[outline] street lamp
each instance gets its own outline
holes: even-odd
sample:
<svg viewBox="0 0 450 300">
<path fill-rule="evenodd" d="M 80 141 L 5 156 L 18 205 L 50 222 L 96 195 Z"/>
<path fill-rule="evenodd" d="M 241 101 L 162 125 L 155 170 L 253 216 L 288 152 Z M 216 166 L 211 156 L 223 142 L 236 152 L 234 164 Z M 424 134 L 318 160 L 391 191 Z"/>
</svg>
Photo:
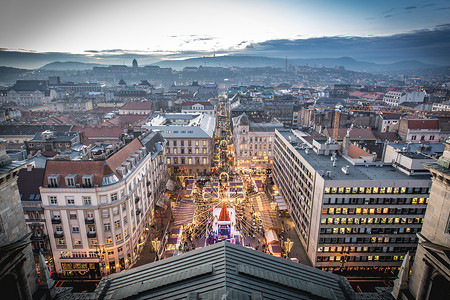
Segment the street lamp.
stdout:
<svg viewBox="0 0 450 300">
<path fill-rule="evenodd" d="M 158 252 L 158 251 L 161 243 L 162 242 L 157 239 L 151 241 L 152 243 L 153 248 L 156 253 Z"/>
<path fill-rule="evenodd" d="M 287 255 L 288 257 L 291 250 L 294 243 L 291 239 L 288 238 L 284 243 L 285 248 Z"/>
</svg>

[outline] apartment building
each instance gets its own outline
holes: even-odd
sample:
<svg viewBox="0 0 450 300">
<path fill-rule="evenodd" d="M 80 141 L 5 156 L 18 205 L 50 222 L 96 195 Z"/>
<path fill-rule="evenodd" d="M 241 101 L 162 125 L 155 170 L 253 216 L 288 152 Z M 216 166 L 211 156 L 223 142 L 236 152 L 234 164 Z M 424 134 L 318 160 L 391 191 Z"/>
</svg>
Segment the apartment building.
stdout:
<svg viewBox="0 0 450 300">
<path fill-rule="evenodd" d="M 431 180 L 429 175 L 409 175 L 390 165 L 385 165 L 371 156 L 369 160 L 352 144 L 344 141 L 348 148 L 343 155 L 336 155 L 341 149 L 341 144 L 331 143 L 325 139 L 316 139 L 298 130 L 276 130 L 275 135 L 273 176 L 281 195 L 285 201 L 303 245 L 314 267 L 330 271 L 342 270 L 349 273 L 360 270 L 369 270 L 376 273 L 392 270 L 398 270 L 406 253 L 414 253 L 417 247 L 416 233 L 420 232 L 428 200 Z"/>
<path fill-rule="evenodd" d="M 158 132 L 147 132 L 112 153 L 106 154 L 103 159 L 78 161 L 48 161 L 45 170 L 43 184 L 40 191 L 56 271 L 65 276 L 78 276 L 99 277 L 129 268 L 136 260 L 148 235 L 148 227 L 152 222 L 154 206 L 164 195 L 167 178 L 167 170 L 164 149 L 167 143 Z"/>
<path fill-rule="evenodd" d="M 398 106 L 403 103 L 407 102 L 412 103 L 420 103 L 424 102 L 424 99 L 426 95 L 426 92 L 422 91 L 389 91 L 384 95 L 383 100 L 383 102 L 387 103 L 389 105 L 394 106 Z"/>
<path fill-rule="evenodd" d="M 215 119 L 214 115 L 196 113 L 196 114 L 165 113 L 167 114 L 157 114 L 146 124 L 141 127 L 155 131 L 159 131 L 167 141 L 166 156 L 169 173 L 174 174 L 206 174 L 210 172 L 214 147 L 214 141 Z"/>
<path fill-rule="evenodd" d="M 241 170 L 250 169 L 265 169 L 272 166 L 273 160 L 273 144 L 275 136 L 275 129 L 283 129 L 283 124 L 278 122 L 264 123 L 257 123 L 251 122 L 245 113 L 240 116 L 233 119 L 233 138 L 235 146 L 236 160 L 236 167 Z"/>
</svg>

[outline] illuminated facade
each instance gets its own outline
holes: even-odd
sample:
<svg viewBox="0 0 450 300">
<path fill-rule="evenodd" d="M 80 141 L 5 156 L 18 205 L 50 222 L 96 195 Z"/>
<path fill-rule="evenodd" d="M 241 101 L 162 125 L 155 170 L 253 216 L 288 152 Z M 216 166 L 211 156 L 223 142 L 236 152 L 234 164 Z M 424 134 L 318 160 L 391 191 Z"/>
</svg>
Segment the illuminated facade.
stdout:
<svg viewBox="0 0 450 300">
<path fill-rule="evenodd" d="M 379 270 L 396 269 L 400 266 L 404 256 L 408 252 L 413 253 L 417 246 L 416 233 L 420 232 L 428 200 L 431 181 L 429 175 L 420 175 L 410 176 L 389 165 L 383 165 L 379 162 L 371 163 L 353 164 L 342 156 L 337 156 L 335 152 L 340 151 L 340 144 L 322 143 L 303 133 L 291 130 L 276 130 L 274 150 L 274 178 L 281 195 L 285 201 L 303 245 L 312 263 L 316 267 L 328 270 L 338 270 L 344 268 L 348 271 L 375 268 Z"/>
<path fill-rule="evenodd" d="M 154 207 L 164 195 L 167 178 L 167 169 L 164 150 L 166 142 L 159 133 L 151 132 L 136 139 L 100 160 L 78 161 L 47 161 L 43 185 L 40 190 L 47 228 L 54 257 L 56 271 L 65 276 L 100 276 L 121 271 L 131 266 L 136 260 L 149 233 L 148 227 L 152 221 Z"/>
<path fill-rule="evenodd" d="M 273 146 L 275 135 L 275 129 L 279 129 L 283 128 L 283 124 L 275 122 L 269 123 L 255 123 L 250 121 L 247 115 L 244 113 L 238 117 L 233 118 L 233 137 L 236 155 L 236 167 L 241 170 L 250 169 L 265 169 L 273 165 Z"/>
</svg>

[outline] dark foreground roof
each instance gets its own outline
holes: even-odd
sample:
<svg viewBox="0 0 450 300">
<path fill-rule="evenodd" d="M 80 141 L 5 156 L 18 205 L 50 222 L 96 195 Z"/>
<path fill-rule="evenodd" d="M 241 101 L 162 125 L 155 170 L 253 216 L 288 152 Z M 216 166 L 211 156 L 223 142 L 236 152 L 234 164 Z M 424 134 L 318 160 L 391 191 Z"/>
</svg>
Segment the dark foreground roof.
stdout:
<svg viewBox="0 0 450 300">
<path fill-rule="evenodd" d="M 337 299 L 353 299 L 355 295 L 349 283 L 344 277 L 283 259 L 227 242 L 222 242 L 132 269 L 103 278 L 95 292 L 95 297 L 99 299 Z"/>
</svg>

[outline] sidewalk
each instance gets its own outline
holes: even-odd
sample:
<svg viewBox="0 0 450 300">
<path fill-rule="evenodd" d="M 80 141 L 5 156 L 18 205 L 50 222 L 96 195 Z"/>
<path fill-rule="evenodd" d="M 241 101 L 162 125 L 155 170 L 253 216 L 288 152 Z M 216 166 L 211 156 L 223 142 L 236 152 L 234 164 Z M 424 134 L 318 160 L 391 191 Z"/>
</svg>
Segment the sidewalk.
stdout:
<svg viewBox="0 0 450 300">
<path fill-rule="evenodd" d="M 295 230 L 294 225 L 292 221 L 289 217 L 280 217 L 284 224 L 285 232 L 280 234 L 280 239 L 283 238 L 283 242 L 287 240 L 287 238 L 294 242 L 290 253 L 289 254 L 289 258 L 298 258 L 299 262 L 305 265 L 312 266 L 311 262 Z M 281 245 L 284 247 L 284 244 Z"/>
</svg>

